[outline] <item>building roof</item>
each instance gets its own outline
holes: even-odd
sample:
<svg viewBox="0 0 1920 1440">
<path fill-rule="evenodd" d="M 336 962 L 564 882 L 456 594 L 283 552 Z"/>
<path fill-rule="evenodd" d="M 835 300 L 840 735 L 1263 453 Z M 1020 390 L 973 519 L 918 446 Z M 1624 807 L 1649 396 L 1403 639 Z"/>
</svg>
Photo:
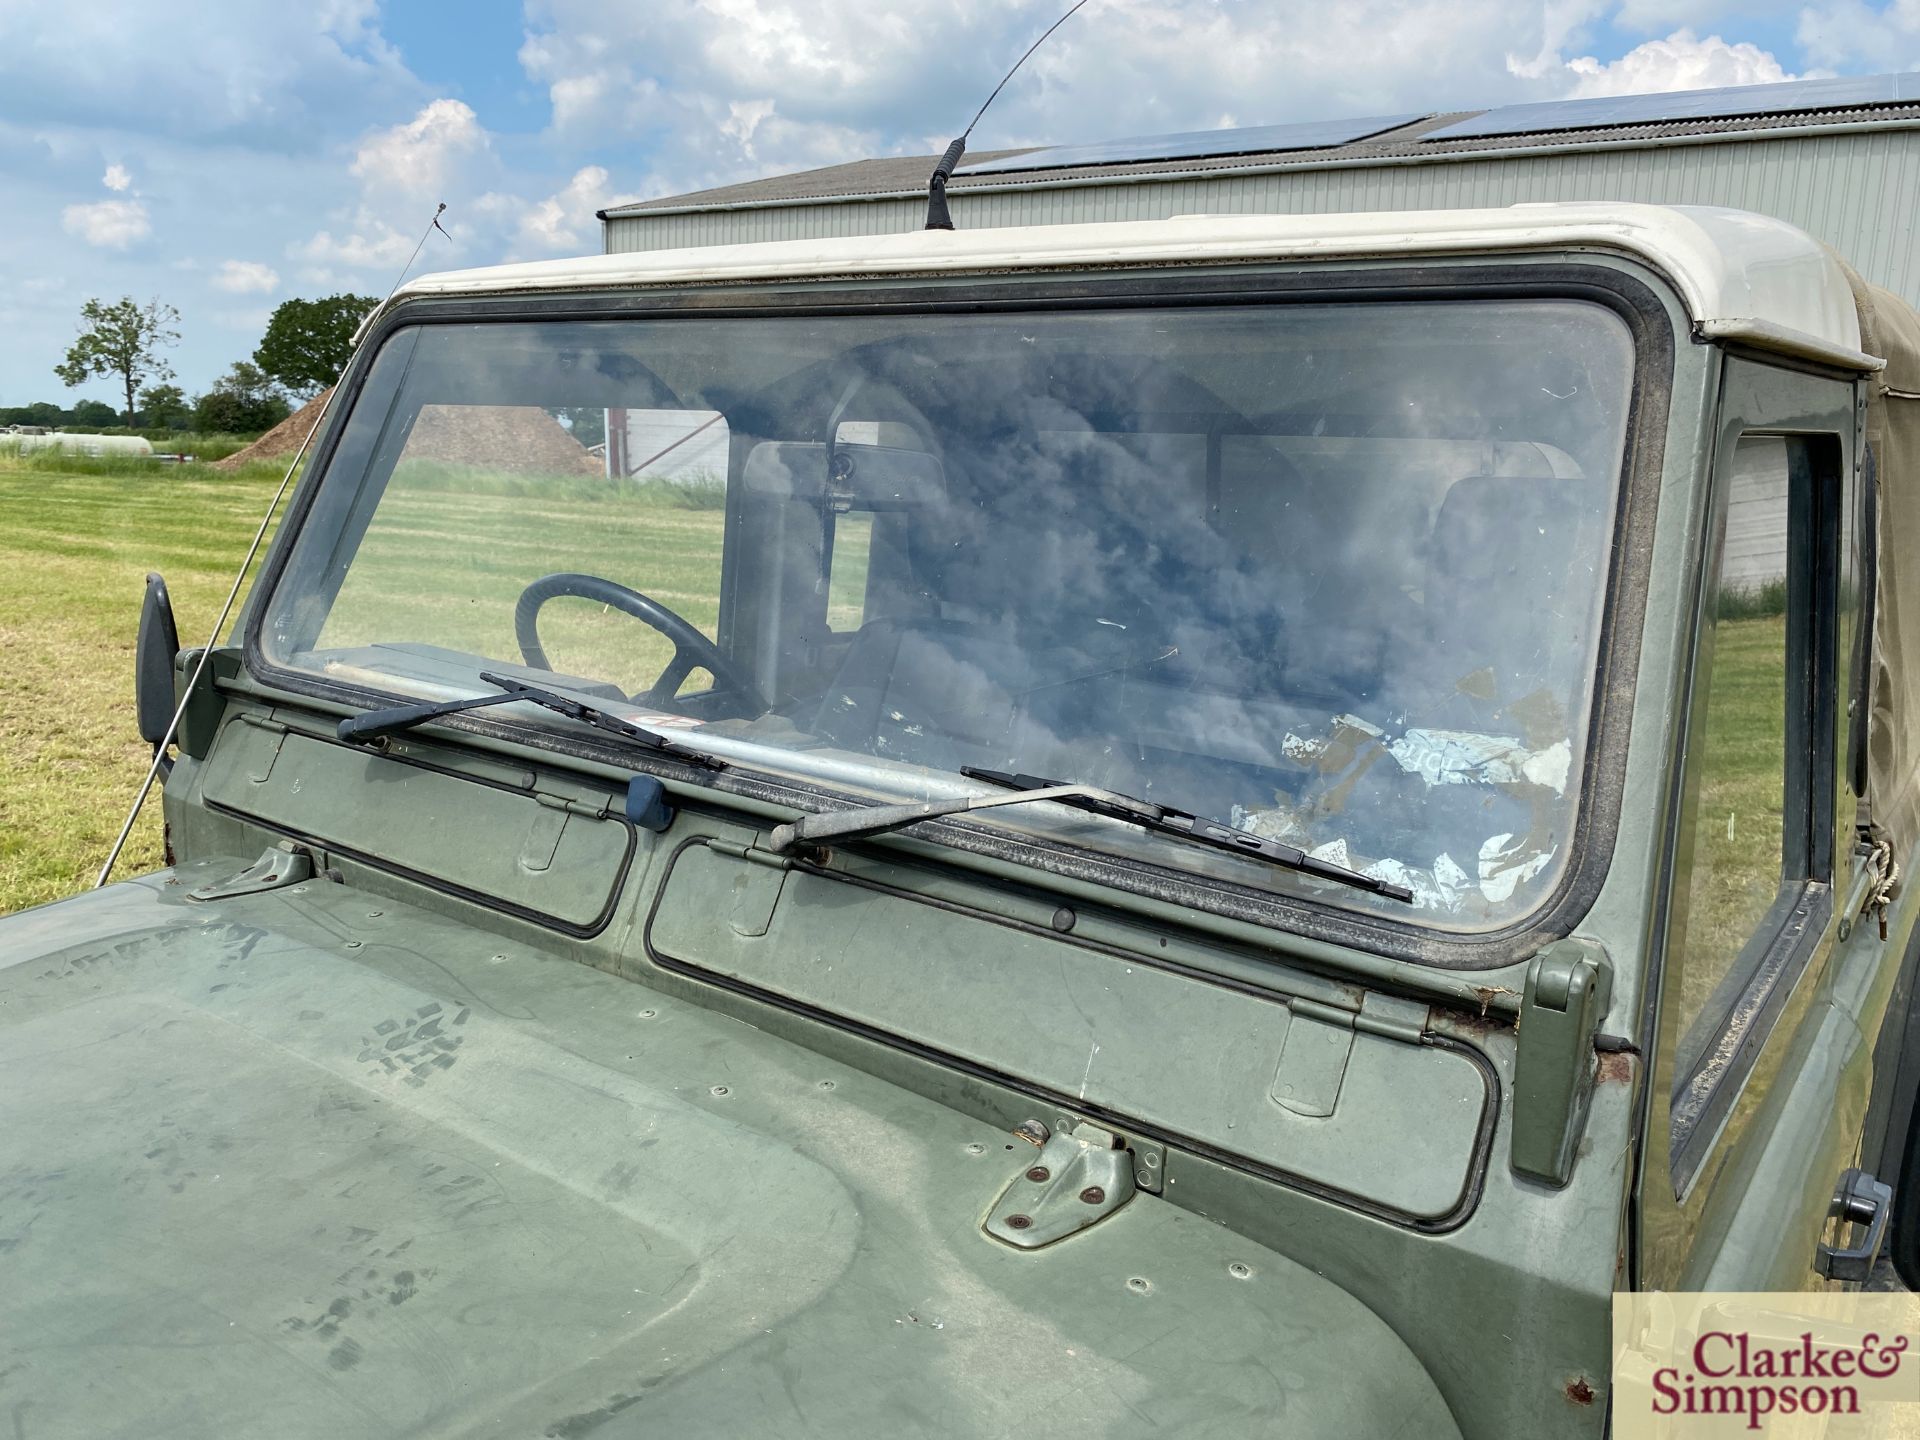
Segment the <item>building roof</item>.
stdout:
<svg viewBox="0 0 1920 1440">
<path fill-rule="evenodd" d="M 1245 151 L 1235 137 L 1249 132 L 1222 130 L 1219 154 L 1105 164 L 972 172 L 965 167 L 1040 152 L 1036 150 L 970 151 L 947 187 L 951 197 L 975 193 L 1324 166 L 1424 163 L 1569 149 L 1642 147 L 1733 138 L 1771 138 L 1813 130 L 1920 127 L 1920 88 L 1911 76 L 1886 76 L 1861 82 L 1870 91 L 1875 80 L 1886 99 L 1835 106 L 1834 82 L 1817 80 L 1744 87 L 1722 92 L 1681 92 L 1676 101 L 1711 93 L 1733 97 L 1726 106 L 1751 111 L 1615 124 L 1569 124 L 1564 128 L 1452 138 L 1424 138 L 1504 111 L 1460 111 L 1430 114 L 1354 142 L 1311 149 Z M 598 213 L 603 220 L 809 203 L 889 199 L 924 194 L 937 155 L 869 159 L 612 207 Z M 1550 118 L 1555 107 L 1511 106 L 1513 112 L 1539 111 Z M 1559 108 L 1571 118 L 1581 101 Z"/>
<path fill-rule="evenodd" d="M 1600 250 L 1638 259 L 1669 279 L 1700 333 L 1868 371 L 1879 364 L 1861 353 L 1858 321 L 1847 274 L 1829 250 L 1793 226 L 1769 217 L 1723 208 L 1557 202 L 1481 210 L 1285 215 L 1186 216 L 1168 220 L 904 233 L 600 255 L 426 275 L 406 283 L 395 298 L 619 289 L 682 285 L 978 273 L 1156 264 L 1220 263 Z"/>
</svg>

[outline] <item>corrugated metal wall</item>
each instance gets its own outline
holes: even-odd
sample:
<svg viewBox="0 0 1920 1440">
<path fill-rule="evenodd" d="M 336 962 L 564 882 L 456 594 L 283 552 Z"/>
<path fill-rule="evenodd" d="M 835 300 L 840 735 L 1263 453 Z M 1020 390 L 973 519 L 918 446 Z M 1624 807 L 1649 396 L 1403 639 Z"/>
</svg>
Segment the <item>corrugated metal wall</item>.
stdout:
<svg viewBox="0 0 1920 1440">
<path fill-rule="evenodd" d="M 1790 481 L 1787 441 L 1771 437 L 1748 437 L 1738 441 L 1731 470 L 1721 575 L 1723 589 L 1754 596 L 1770 584 L 1784 584 L 1787 570 L 1788 501 Z"/>
<path fill-rule="evenodd" d="M 1561 151 L 1458 162 L 1311 168 L 1261 174 L 1216 173 L 1179 179 L 980 194 L 951 194 L 955 222 L 963 228 L 1153 218 L 1200 212 L 1302 213 L 1499 206 L 1539 200 L 1611 200 L 1726 205 L 1778 216 L 1829 242 L 1866 276 L 1920 305 L 1920 244 L 1916 244 L 1916 196 L 1920 196 L 1920 129 L 1891 129 L 1855 133 L 1660 145 L 1573 153 Z M 924 221 L 925 201 L 917 199 L 807 204 L 610 220 L 605 227 L 609 253 L 770 240 L 875 234 L 915 229 Z"/>
</svg>

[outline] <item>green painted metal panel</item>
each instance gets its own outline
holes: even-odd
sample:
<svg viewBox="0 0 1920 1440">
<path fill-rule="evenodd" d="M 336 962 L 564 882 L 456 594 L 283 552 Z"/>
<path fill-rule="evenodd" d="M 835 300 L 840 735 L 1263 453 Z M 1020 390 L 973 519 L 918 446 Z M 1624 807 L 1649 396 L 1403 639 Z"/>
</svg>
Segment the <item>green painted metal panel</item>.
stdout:
<svg viewBox="0 0 1920 1440">
<path fill-rule="evenodd" d="M 70 943 L 38 946 L 10 919 L 0 969 L 0 1132 L 30 1164 L 0 1174 L 0 1333 L 13 1341 L 7 1403 L 40 1434 L 172 1436 L 895 1436 L 1459 1435 L 1434 1383 L 1386 1322 L 1311 1268 L 1152 1195 L 1136 1194 L 1104 1221 L 1042 1252 L 1022 1253 L 982 1233 L 986 1207 L 1027 1161 L 998 1128 L 763 1031 L 520 943 L 495 941 L 373 893 L 326 882 L 202 906 L 181 898 L 233 856 L 51 907 Z"/>
<path fill-rule="evenodd" d="M 504 908 L 518 909 L 582 934 L 603 925 L 635 846 L 635 831 L 623 821 L 568 810 L 557 796 L 540 797 L 301 734 L 236 720 L 227 725 L 204 774 L 204 798 L 210 805 L 389 868 L 453 885 Z"/>
<path fill-rule="evenodd" d="M 1457 1218 L 1482 1155 L 1479 1136 L 1492 1095 L 1489 1079 L 1466 1052 L 1418 1043 L 1422 1009 L 1415 1006 L 1404 1040 L 1368 1032 L 1328 1005 L 1256 996 L 1076 945 L 1059 936 L 1013 929 L 800 870 L 786 874 L 694 844 L 677 852 L 647 934 L 656 956 L 832 1013 L 1002 1074 L 1025 1077 L 1048 1091 L 1346 1194 L 1407 1220 L 1432 1223 Z M 740 924 L 743 897 L 778 886 L 777 901 L 759 934 Z M 1326 1029 L 1346 1036 L 1337 1076 L 1319 1049 Z"/>
</svg>

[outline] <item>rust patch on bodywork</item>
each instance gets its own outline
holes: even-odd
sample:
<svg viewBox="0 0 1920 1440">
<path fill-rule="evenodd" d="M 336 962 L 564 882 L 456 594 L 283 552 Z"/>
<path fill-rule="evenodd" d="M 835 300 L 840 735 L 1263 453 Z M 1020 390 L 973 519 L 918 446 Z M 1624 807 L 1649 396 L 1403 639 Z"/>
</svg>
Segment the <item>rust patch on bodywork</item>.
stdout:
<svg viewBox="0 0 1920 1440">
<path fill-rule="evenodd" d="M 1446 1017 L 1454 1033 L 1482 1041 L 1498 1033 L 1507 1033 L 1513 1028 L 1506 1020 L 1494 1018 L 1487 1014 L 1483 1004 L 1482 1010 L 1477 1013 L 1447 1010 Z"/>
<path fill-rule="evenodd" d="M 1521 992 L 1502 986 L 1480 986 L 1473 988 L 1480 1001 L 1480 1016 L 1485 1019 L 1495 998 L 1501 995 L 1520 997 Z"/>
<path fill-rule="evenodd" d="M 1575 1378 L 1566 1385 L 1565 1392 L 1567 1399 L 1573 1403 L 1583 1406 L 1590 1406 L 1595 1398 L 1595 1390 L 1583 1375 Z"/>
<path fill-rule="evenodd" d="M 1633 1077 L 1633 1056 L 1623 1052 L 1611 1052 L 1601 1054 L 1597 1078 L 1599 1084 L 1618 1083 L 1624 1084 L 1630 1083 Z"/>
</svg>

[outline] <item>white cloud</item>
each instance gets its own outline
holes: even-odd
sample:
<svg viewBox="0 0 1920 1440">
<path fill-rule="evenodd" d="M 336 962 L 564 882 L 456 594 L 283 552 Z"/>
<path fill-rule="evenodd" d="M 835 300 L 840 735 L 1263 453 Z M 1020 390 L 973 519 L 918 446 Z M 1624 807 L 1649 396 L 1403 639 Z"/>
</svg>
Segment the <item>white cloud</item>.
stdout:
<svg viewBox="0 0 1920 1440">
<path fill-rule="evenodd" d="M 379 32 L 379 9 L 374 0 L 330 0 L 308 5 L 246 3 L 242 0 L 203 0 L 196 4 L 75 4 L 70 0 L 4 0 L 6 42 L 0 45 L 0 111 L 44 123 L 155 138 L 221 141 L 260 149 L 311 152 L 348 130 L 421 99 L 422 88 Z"/>
<path fill-rule="evenodd" d="M 1587 28 L 1602 13 L 1604 6 L 1597 0 L 1549 0 L 1542 6 L 1537 48 L 1530 58 L 1508 52 L 1504 66 L 1510 75 L 1528 81 L 1559 81 L 1565 49 L 1576 44 Z M 1469 102 L 1476 106 L 1490 103 L 1483 100 Z"/>
<path fill-rule="evenodd" d="M 278 272 L 264 263 L 229 259 L 223 262 L 210 281 L 214 288 L 233 294 L 266 293 L 278 287 L 280 280 Z"/>
<path fill-rule="evenodd" d="M 1731 26 L 1748 31 L 1764 26 L 1774 34 L 1789 24 L 1803 0 L 1618 0 L 1617 8 L 1609 7 L 1608 24 L 1619 33 L 1658 36 L 1683 28 L 1698 32 L 1720 26 Z"/>
<path fill-rule="evenodd" d="M 462 219 L 478 203 L 465 198 L 478 193 L 483 201 L 499 198 L 485 194 L 484 182 L 498 177 L 500 167 L 490 137 L 471 107 L 458 100 L 440 97 L 424 105 L 410 121 L 368 132 L 358 142 L 348 171 L 358 183 L 358 198 L 330 212 L 327 225 L 306 241 L 289 245 L 287 254 L 301 264 L 300 277 L 309 284 L 366 284 L 369 278 L 353 272 L 397 272 L 413 252 L 434 205 L 449 200 L 448 238 L 428 236 L 453 256 L 465 249 Z M 491 237 L 496 243 L 488 258 L 498 258 L 504 238 L 496 229 Z"/>
<path fill-rule="evenodd" d="M 1858 0 L 1827 0 L 1800 10 L 1796 39 L 1810 62 L 1831 66 L 1864 66 L 1876 71 L 1920 68 L 1920 0 L 1897 0 L 1879 10 Z"/>
<path fill-rule="evenodd" d="M 743 155 L 749 159 L 755 158 L 753 137 L 759 127 L 772 116 L 775 106 L 770 98 L 745 102 L 731 101 L 728 105 L 728 117 L 720 126 L 721 133 L 737 143 Z"/>
<path fill-rule="evenodd" d="M 1589 55 L 1564 61 L 1564 73 L 1573 80 L 1564 93 L 1574 97 L 1648 93 L 1780 82 L 1800 78 L 1786 70 L 1774 55 L 1748 42 L 1730 43 L 1717 35 L 1701 38 L 1683 28 L 1662 39 L 1645 42 L 1612 62 L 1603 62 Z"/>
<path fill-rule="evenodd" d="M 107 189 L 117 192 L 125 192 L 132 185 L 132 176 L 126 167 L 118 163 L 113 163 L 108 165 L 102 177 L 102 183 Z"/>
<path fill-rule="evenodd" d="M 548 93 L 555 146 L 621 143 L 652 158 L 649 173 L 619 180 L 653 195 L 772 172 L 887 154 L 936 153 L 963 127 L 1005 69 L 1053 17 L 1011 0 L 954 0 L 949 5 L 876 7 L 867 0 L 701 0 L 697 3 L 608 7 L 596 0 L 529 0 L 521 66 Z M 1229 113 L 1245 124 L 1481 106 L 1537 97 L 1547 86 L 1506 68 L 1507 53 L 1582 54 L 1586 28 L 1612 7 L 1603 0 L 1444 0 L 1350 0 L 1323 6 L 1224 4 L 1214 0 L 1101 0 L 1063 25 L 1005 89 L 972 138 L 976 150 L 1208 127 Z"/>
<path fill-rule="evenodd" d="M 336 237 L 330 230 L 323 229 L 309 240 L 291 248 L 290 253 L 308 264 L 307 278 L 316 280 L 334 275 L 336 270 L 387 269 L 397 270 L 413 251 L 417 238 L 403 235 L 381 221 L 366 221 L 362 227 Z"/>
<path fill-rule="evenodd" d="M 521 211 L 516 232 L 520 250 L 536 253 L 579 251 L 594 232 L 596 210 L 603 204 L 609 175 L 603 167 L 589 165 L 579 170 L 561 191 L 528 207 L 515 205 Z"/>
<path fill-rule="evenodd" d="M 96 247 L 125 250 L 151 233 L 149 213 L 144 203 L 138 200 L 105 200 L 92 203 L 67 205 L 62 211 L 62 224 L 67 232 Z"/>
<path fill-rule="evenodd" d="M 425 105 L 411 121 L 372 133 L 362 140 L 350 169 L 370 190 L 383 190 L 437 200 L 455 176 L 464 160 L 488 149 L 489 140 L 474 111 L 462 101 L 442 97 Z"/>
</svg>

